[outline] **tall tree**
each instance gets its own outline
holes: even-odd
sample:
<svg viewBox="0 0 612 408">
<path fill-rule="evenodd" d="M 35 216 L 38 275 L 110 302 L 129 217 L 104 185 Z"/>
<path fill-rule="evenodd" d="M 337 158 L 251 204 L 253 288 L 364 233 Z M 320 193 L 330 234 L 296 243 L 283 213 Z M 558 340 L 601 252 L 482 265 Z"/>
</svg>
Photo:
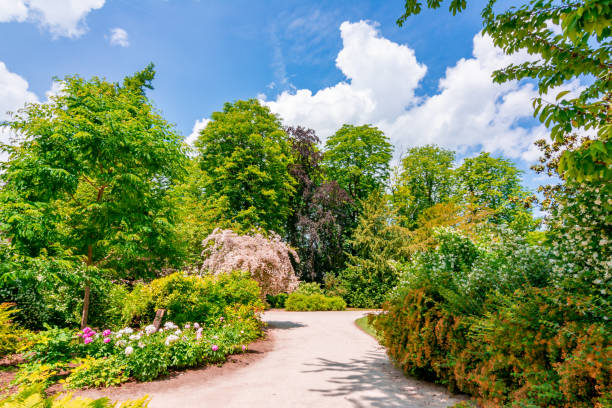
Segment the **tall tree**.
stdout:
<svg viewBox="0 0 612 408">
<path fill-rule="evenodd" d="M 290 206 L 292 210 L 287 220 L 286 234 L 288 242 L 295 246 L 299 238 L 298 227 L 298 223 L 300 216 L 310 204 L 314 191 L 320 184 L 322 176 L 322 171 L 321 164 L 322 154 L 316 145 L 321 141 L 316 135 L 314 130 L 299 127 L 287 127 L 286 130 L 289 140 L 293 157 L 293 161 L 289 166 L 289 172 L 296 181 L 296 191 L 292 198 Z"/>
<path fill-rule="evenodd" d="M 393 200 L 399 216 L 407 227 L 414 228 L 418 218 L 425 210 L 437 204 L 447 202 L 451 197 L 455 186 L 454 163 L 455 153 L 450 150 L 444 149 L 434 145 L 427 145 L 410 149 L 402 160 L 401 165 L 401 172 L 393 192 Z"/>
<path fill-rule="evenodd" d="M 341 281 L 346 290 L 347 301 L 352 307 L 380 307 L 386 296 L 398 283 L 399 274 L 398 263 L 404 261 L 408 257 L 407 246 L 409 238 L 406 230 L 396 224 L 394 212 L 382 192 L 373 192 L 369 198 L 362 203 L 363 210 L 352 238 L 349 242 L 353 253 L 348 255 L 347 267 L 340 274 Z"/>
<path fill-rule="evenodd" d="M 483 32 L 491 37 L 495 45 L 501 48 L 508 54 L 526 52 L 537 57 L 531 61 L 519 64 L 512 64 L 493 73 L 494 81 L 501 83 L 517 79 L 530 78 L 537 82 L 540 95 L 534 102 L 535 113 L 541 122 L 551 129 L 551 138 L 558 144 L 566 147 L 559 157 L 558 169 L 563 178 L 579 181 L 599 181 L 609 182 L 612 177 L 612 148 L 610 141 L 612 134 L 612 67 L 611 56 L 612 10 L 609 0 L 574 1 L 570 0 L 531 0 L 527 3 L 497 13 L 497 0 L 489 0 L 482 12 L 484 27 Z M 543 96 L 555 88 L 581 78 L 590 78 L 576 95 L 568 95 L 567 91 L 558 92 L 555 101 L 546 100 Z M 401 27 L 410 16 L 422 12 L 421 0 L 405 0 L 405 13 L 396 21 Z M 467 2 L 463 0 L 450 0 L 449 10 L 454 14 L 465 9 Z M 574 133 L 585 136 L 579 145 L 562 143 Z M 427 1 L 428 8 L 439 8 L 443 0 Z M 589 129 L 597 134 L 593 137 L 588 134 Z"/>
<path fill-rule="evenodd" d="M 472 158 L 466 158 L 461 166 L 456 171 L 459 187 L 458 194 L 464 202 L 472 206 L 475 211 L 485 209 L 493 211 L 491 221 L 498 223 L 507 223 L 521 228 L 532 229 L 535 225 L 532 220 L 529 208 L 530 200 L 530 195 L 521 185 L 520 172 L 511 161 L 501 158 L 491 157 L 489 153 L 483 152 Z"/>
<path fill-rule="evenodd" d="M 290 138 L 294 160 L 290 167 L 290 173 L 297 181 L 296 192 L 292 201 L 293 213 L 288 217 L 287 228 L 288 242 L 297 249 L 300 260 L 298 271 L 303 280 L 322 281 L 324 275 L 330 272 L 334 273 L 344 266 L 345 231 L 349 226 L 353 201 L 345 190 L 334 181 L 323 181 L 321 161 L 322 154 L 317 147 L 319 140 L 313 130 L 300 127 L 290 127 L 286 129 Z"/>
<path fill-rule="evenodd" d="M 336 181 L 343 189 L 347 191 L 356 204 L 352 216 L 354 225 L 359 215 L 360 201 L 368 198 L 373 192 L 383 190 L 390 176 L 390 162 L 392 157 L 393 147 L 382 131 L 371 125 L 356 126 L 345 124 L 335 134 L 328 138 L 325 145 L 324 160 L 325 171 L 328 179 Z"/>
<path fill-rule="evenodd" d="M 270 112 L 269 108 L 261 105 L 256 99 L 224 104 L 223 112 L 213 112 L 211 122 L 201 132 L 196 144 L 199 154 L 200 166 L 204 173 L 202 187 L 206 197 L 206 205 L 216 209 L 214 221 L 223 226 L 233 226 L 243 230 L 258 228 L 284 234 L 285 223 L 291 212 L 290 201 L 295 191 L 295 181 L 289 172 L 289 166 L 292 162 L 291 148 L 287 135 L 281 126 L 279 118 Z"/>
<path fill-rule="evenodd" d="M 122 84 L 109 82 L 96 77 L 86 80 L 77 76 L 67 77 L 63 80 L 63 91 L 45 104 L 30 104 L 16 114 L 8 126 L 19 136 L 16 145 L 3 147 L 9 154 L 9 160 L 1 166 L 4 186 L 0 194 L 3 210 L 0 216 L 1 228 L 18 250 L 30 256 L 68 251 L 81 256 L 85 265 L 84 303 L 81 324 L 86 326 L 90 299 L 92 275 L 101 269 L 112 269 L 131 278 L 149 274 L 176 258 L 177 246 L 174 240 L 174 210 L 168 194 L 172 184 L 183 176 L 186 157 L 181 139 L 167 122 L 156 112 L 145 94 L 146 88 L 151 89 L 155 73 L 152 63 L 143 70 L 124 79 Z"/>
</svg>

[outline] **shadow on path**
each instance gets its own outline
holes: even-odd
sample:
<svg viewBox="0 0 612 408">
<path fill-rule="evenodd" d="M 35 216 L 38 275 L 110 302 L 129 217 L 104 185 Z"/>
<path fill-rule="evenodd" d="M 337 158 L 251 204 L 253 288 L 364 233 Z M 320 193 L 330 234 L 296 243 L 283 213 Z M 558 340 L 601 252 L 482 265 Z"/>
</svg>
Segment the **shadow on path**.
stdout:
<svg viewBox="0 0 612 408">
<path fill-rule="evenodd" d="M 401 372 L 392 367 L 386 357 L 374 353 L 370 353 L 362 359 L 351 359 L 348 363 L 319 358 L 317 363 L 305 364 L 311 368 L 303 373 L 335 373 L 328 382 L 330 388 L 322 389 L 310 389 L 311 392 L 317 392 L 326 397 L 343 397 L 357 407 L 397 408 L 418 407 L 446 407 L 452 405 L 447 393 L 442 387 L 437 387 L 432 391 L 423 389 L 424 383 L 415 379 L 405 378 Z"/>
<path fill-rule="evenodd" d="M 268 324 L 268 328 L 286 330 L 303 327 L 307 327 L 306 325 L 299 323 L 291 321 L 267 321 L 266 323 Z"/>
</svg>

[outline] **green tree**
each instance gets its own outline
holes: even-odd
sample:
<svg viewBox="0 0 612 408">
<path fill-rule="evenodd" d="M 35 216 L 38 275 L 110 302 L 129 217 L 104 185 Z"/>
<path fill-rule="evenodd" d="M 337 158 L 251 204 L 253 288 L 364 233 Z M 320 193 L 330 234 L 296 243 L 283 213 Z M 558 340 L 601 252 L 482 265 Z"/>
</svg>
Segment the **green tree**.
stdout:
<svg viewBox="0 0 612 408">
<path fill-rule="evenodd" d="M 354 126 L 345 124 L 334 135 L 327 139 L 325 146 L 324 159 L 324 166 L 329 179 L 337 181 L 339 185 L 349 193 L 354 200 L 365 200 L 374 192 L 384 189 L 390 175 L 390 161 L 392 157 L 393 148 L 388 139 L 382 131 L 371 125 Z"/>
<path fill-rule="evenodd" d="M 583 130 L 591 129 L 596 133 L 596 137 L 587 137 L 578 145 L 561 153 L 558 170 L 563 177 L 580 181 L 609 181 L 612 177 L 612 149 L 610 142 L 612 131 L 612 67 L 611 56 L 612 8 L 609 0 L 574 1 L 570 0 L 531 0 L 526 4 L 496 13 L 497 0 L 489 0 L 482 12 L 484 27 L 483 32 L 491 36 L 494 43 L 508 54 L 526 52 L 537 57 L 529 62 L 510 65 L 493 73 L 494 81 L 501 83 L 529 77 L 537 82 L 540 95 L 544 95 L 555 88 L 576 79 L 589 78 L 578 95 L 571 96 L 564 91 L 558 93 L 554 102 L 539 97 L 534 100 L 535 113 L 541 122 L 551 129 L 551 139 L 560 144 L 573 133 L 587 135 Z M 411 15 L 420 13 L 423 4 L 418 0 L 405 0 L 405 13 L 396 21 L 401 27 Z M 467 2 L 463 0 L 450 0 L 449 10 L 454 14 L 465 9 Z M 439 8 L 443 0 L 427 1 L 428 8 Z"/>
<path fill-rule="evenodd" d="M 368 199 L 362 202 L 363 210 L 357 226 L 354 231 L 353 238 L 349 241 L 353 254 L 347 254 L 348 258 L 347 267 L 340 274 L 340 278 L 345 289 L 347 302 L 354 307 L 380 307 L 387 293 L 397 285 L 399 274 L 398 263 L 404 261 L 408 255 L 407 249 L 408 239 L 407 231 L 395 223 L 395 214 L 383 194 L 375 191 Z"/>
<path fill-rule="evenodd" d="M 292 162 L 292 154 L 287 134 L 282 128 L 279 118 L 270 112 L 269 108 L 263 106 L 255 99 L 225 104 L 222 112 L 214 112 L 210 123 L 201 132 L 196 144 L 199 154 L 200 166 L 204 173 L 202 186 L 208 206 L 216 209 L 213 221 L 240 230 L 259 228 L 283 234 L 286 221 L 291 211 L 290 202 L 295 190 L 295 181 L 289 172 L 289 166 Z"/>
<path fill-rule="evenodd" d="M 8 125 L 19 137 L 16 146 L 4 146 L 10 157 L 2 166 L 2 179 L 0 228 L 11 240 L 15 248 L 28 256 L 74 254 L 84 259 L 84 301 L 81 323 L 86 326 L 93 278 L 98 271 L 112 269 L 126 277 L 134 278 L 152 273 L 158 268 L 178 260 L 174 226 L 175 215 L 169 194 L 172 184 L 184 175 L 185 148 L 176 132 L 153 108 L 145 93 L 146 88 L 151 89 L 155 73 L 152 63 L 143 70 L 123 80 L 123 84 L 111 83 L 96 77 L 86 80 L 76 75 L 63 79 L 63 91 L 45 104 L 30 104 L 16 114 Z"/>
<path fill-rule="evenodd" d="M 497 223 L 506 223 L 521 229 L 531 229 L 535 226 L 529 209 L 531 196 L 521 185 L 521 173 L 510 160 L 491 157 L 489 153 L 483 152 L 472 158 L 466 158 L 461 166 L 456 170 L 456 176 L 459 184 L 458 195 L 465 203 L 473 207 L 474 211 L 485 209 L 493 211 L 490 221 Z"/>
<path fill-rule="evenodd" d="M 455 157 L 455 152 L 433 145 L 411 148 L 401 162 L 401 172 L 393 192 L 393 198 L 394 206 L 403 222 L 408 228 L 416 228 L 417 220 L 423 211 L 437 204 L 449 201 L 453 193 L 455 182 L 455 178 L 453 166 Z"/>
</svg>

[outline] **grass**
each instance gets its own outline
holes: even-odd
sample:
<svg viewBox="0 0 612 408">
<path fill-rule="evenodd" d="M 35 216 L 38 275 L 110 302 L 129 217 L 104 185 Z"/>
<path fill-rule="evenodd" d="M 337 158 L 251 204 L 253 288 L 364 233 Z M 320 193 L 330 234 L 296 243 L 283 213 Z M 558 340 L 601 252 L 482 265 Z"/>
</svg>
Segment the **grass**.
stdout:
<svg viewBox="0 0 612 408">
<path fill-rule="evenodd" d="M 376 332 L 374 328 L 369 322 L 368 320 L 369 316 L 367 315 L 357 319 L 355 322 L 356 325 L 365 332 L 375 338 L 377 338 L 377 336 Z"/>
</svg>

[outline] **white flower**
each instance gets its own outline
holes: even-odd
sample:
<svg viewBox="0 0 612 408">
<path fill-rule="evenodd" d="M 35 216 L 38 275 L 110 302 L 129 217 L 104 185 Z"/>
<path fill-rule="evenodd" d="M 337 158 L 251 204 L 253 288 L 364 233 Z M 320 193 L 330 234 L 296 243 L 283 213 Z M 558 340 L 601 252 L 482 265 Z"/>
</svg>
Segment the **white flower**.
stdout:
<svg viewBox="0 0 612 408">
<path fill-rule="evenodd" d="M 185 324 L 184 328 L 187 329 L 188 329 L 192 326 L 188 323 L 186 324 Z"/>
<path fill-rule="evenodd" d="M 149 325 L 144 328 L 144 329 L 147 335 L 150 335 L 156 332 L 156 329 L 154 325 Z"/>
<path fill-rule="evenodd" d="M 173 323 L 174 322 L 169 321 L 164 324 L 164 328 L 167 330 L 173 330 L 178 328 L 178 326 Z"/>
<path fill-rule="evenodd" d="M 125 354 L 128 355 L 132 354 L 134 351 L 133 347 L 129 346 L 125 348 Z"/>
<path fill-rule="evenodd" d="M 133 341 L 136 340 L 140 340 L 141 336 L 139 333 L 137 334 L 132 335 L 128 338 Z"/>
<path fill-rule="evenodd" d="M 120 340 L 115 343 L 117 347 L 123 347 L 128 343 L 124 340 Z"/>
<path fill-rule="evenodd" d="M 161 327 L 159 330 L 160 333 L 163 333 L 164 331 L 163 327 L 162 329 Z"/>
<path fill-rule="evenodd" d="M 179 329 L 177 329 L 174 333 L 175 335 L 180 336 L 182 333 L 183 332 Z"/>
<path fill-rule="evenodd" d="M 194 323 L 194 328 L 199 329 L 200 327 L 199 323 L 195 322 L 197 323 Z"/>
<path fill-rule="evenodd" d="M 138 347 L 143 348 L 145 347 L 145 344 L 141 342 L 139 342 L 138 345 Z"/>
<path fill-rule="evenodd" d="M 166 338 L 165 345 L 168 346 L 173 342 L 179 339 L 179 337 L 175 335 L 170 335 Z"/>
</svg>

